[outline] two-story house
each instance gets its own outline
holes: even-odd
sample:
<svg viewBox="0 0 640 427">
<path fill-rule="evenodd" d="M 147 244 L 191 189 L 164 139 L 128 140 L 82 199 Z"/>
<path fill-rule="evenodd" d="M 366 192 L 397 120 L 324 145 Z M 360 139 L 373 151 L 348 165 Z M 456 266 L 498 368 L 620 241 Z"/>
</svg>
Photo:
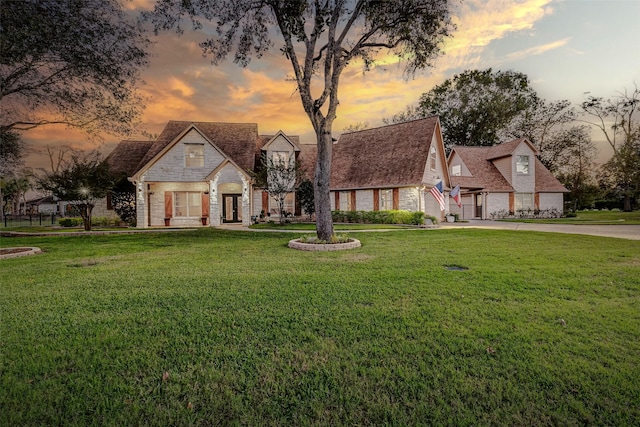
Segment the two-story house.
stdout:
<svg viewBox="0 0 640 427">
<path fill-rule="evenodd" d="M 275 209 L 275 202 L 268 197 L 266 193 L 252 185 L 250 172 L 254 170 L 263 152 L 272 157 L 283 158 L 296 157 L 300 151 L 298 137 L 290 137 L 279 131 L 275 136 L 258 135 L 258 124 L 170 121 L 155 141 L 122 141 L 109 156 L 108 160 L 114 169 L 126 171 L 136 190 L 137 223 L 139 228 L 162 226 L 196 226 L 219 225 L 224 222 L 250 224 L 252 216 Z M 294 202 L 290 197 L 285 207 L 293 210 Z"/>
<path fill-rule="evenodd" d="M 449 156 L 448 163 L 452 186 L 460 185 L 462 208 L 451 200 L 450 209 L 452 213 L 458 213 L 463 219 L 489 219 L 499 212 L 516 213 L 520 211 L 550 210 L 563 211 L 563 194 L 568 191 L 542 164 L 537 157 L 538 151 L 528 140 L 523 138 L 490 147 L 474 147 L 454 146 Z"/>
</svg>

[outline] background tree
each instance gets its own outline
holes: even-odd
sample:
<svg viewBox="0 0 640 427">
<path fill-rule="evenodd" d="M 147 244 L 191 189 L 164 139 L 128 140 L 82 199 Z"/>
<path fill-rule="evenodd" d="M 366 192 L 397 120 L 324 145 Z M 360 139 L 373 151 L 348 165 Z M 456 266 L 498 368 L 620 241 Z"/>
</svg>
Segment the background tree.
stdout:
<svg viewBox="0 0 640 427">
<path fill-rule="evenodd" d="M 13 215 L 18 215 L 26 213 L 26 197 L 26 193 L 33 187 L 33 171 L 27 167 L 19 171 L 15 171 L 9 176 L 2 178 L 0 182 L 0 194 L 2 194 L 2 205 L 3 215 L 6 209 Z M 22 212 L 20 206 L 22 202 L 25 208 Z"/>
<path fill-rule="evenodd" d="M 0 101 L 2 108 L 0 131 L 3 135 L 7 132 L 15 133 L 48 124 L 62 124 L 82 129 L 93 135 L 105 131 L 109 133 L 129 133 L 142 110 L 142 99 L 135 90 L 141 67 L 147 66 L 148 56 L 146 51 L 149 41 L 125 13 L 119 0 L 3 0 L 0 4 Z"/>
<path fill-rule="evenodd" d="M 512 71 L 496 71 L 488 70 L 468 70 L 447 80 L 421 96 L 418 108 L 423 117 L 435 114 L 439 115 L 443 131 L 443 137 L 448 148 L 453 145 L 478 146 L 490 146 L 501 142 L 500 135 L 502 130 L 507 129 L 512 120 L 531 107 L 536 101 L 537 96 L 525 74 Z"/>
<path fill-rule="evenodd" d="M 4 221 L 5 208 L 6 200 L 6 191 L 12 180 L 15 179 L 17 170 L 23 165 L 24 147 L 19 135 L 17 133 L 5 130 L 0 128 L 0 202 L 2 205 L 0 209 L 0 221 Z"/>
<path fill-rule="evenodd" d="M 83 220 L 85 231 L 90 231 L 92 226 L 91 222 L 93 209 L 97 200 L 105 197 L 114 185 L 114 180 L 109 171 L 109 164 L 104 161 L 99 153 L 94 151 L 86 154 L 76 153 L 72 154 L 70 159 L 56 172 L 45 173 L 38 181 L 38 187 L 63 201 L 67 201 L 76 210 Z"/>
<path fill-rule="evenodd" d="M 110 193 L 111 195 L 111 202 L 114 210 L 120 219 L 131 226 L 135 226 L 137 221 L 136 204 L 136 197 L 135 186 L 128 179 L 126 173 L 115 173 L 111 170 L 112 176 L 114 180 L 114 184 Z"/>
<path fill-rule="evenodd" d="M 303 210 L 309 217 L 310 220 L 315 211 L 314 191 L 313 184 L 310 180 L 305 178 L 301 182 L 296 191 L 296 198 L 299 202 Z"/>
<path fill-rule="evenodd" d="M 223 60 L 234 50 L 234 62 L 245 67 L 253 54 L 259 58 L 272 46 L 271 37 L 276 31 L 283 37 L 280 50 L 291 63 L 303 107 L 315 131 L 318 155 L 314 178 L 316 222 L 318 238 L 329 241 L 333 234 L 329 186 L 332 149 L 332 129 L 339 103 L 338 90 L 340 78 L 345 68 L 359 59 L 367 71 L 381 51 L 388 51 L 406 60 L 407 74 L 431 65 L 432 60 L 441 52 L 441 43 L 453 29 L 449 12 L 449 0 L 409 0 L 387 1 L 355 0 L 215 0 L 204 2 L 157 0 L 153 13 L 145 15 L 153 22 L 156 31 L 174 29 L 181 33 L 183 18 L 189 17 L 194 28 L 201 28 L 203 20 L 211 22 L 216 27 L 215 34 L 200 44 L 204 53 L 212 56 L 214 65 Z"/>
<path fill-rule="evenodd" d="M 566 200 L 571 203 L 572 211 L 591 207 L 598 195 L 599 191 L 594 173 L 598 169 L 596 163 L 597 150 L 591 139 L 588 126 L 575 126 L 567 130 L 558 133 L 553 137 L 556 141 L 555 146 L 562 148 L 553 164 L 552 171 L 556 176 L 570 192 Z"/>
<path fill-rule="evenodd" d="M 386 124 L 402 122 L 435 115 L 440 117 L 445 146 L 448 152 L 453 145 L 478 146 L 490 146 L 512 139 L 526 137 L 543 153 L 551 152 L 558 149 L 552 136 L 561 127 L 572 120 L 575 115 L 568 100 L 549 102 L 541 99 L 531 85 L 527 75 L 514 71 L 497 71 L 487 70 L 467 70 L 447 80 L 421 96 L 417 106 L 407 106 L 405 110 L 383 120 Z M 541 160 L 545 163 L 546 159 L 544 155 Z M 549 159 L 555 158 L 550 154 Z"/>
<path fill-rule="evenodd" d="M 636 84 L 633 91 L 624 90 L 613 97 L 607 99 L 590 96 L 580 105 L 586 117 L 585 121 L 600 130 L 613 151 L 612 158 L 606 163 L 604 167 L 617 190 L 624 200 L 623 207 L 625 211 L 632 211 L 632 200 L 637 198 L 640 190 L 640 90 Z"/>
<path fill-rule="evenodd" d="M 360 122 L 354 123 L 343 128 L 342 132 L 345 133 L 349 133 L 369 129 L 370 127 L 368 120 L 363 122 Z"/>
<path fill-rule="evenodd" d="M 302 172 L 299 164 L 292 155 L 289 159 L 275 159 L 263 153 L 261 157 L 260 166 L 256 172 L 251 172 L 256 186 L 263 188 L 276 203 L 278 207 L 279 223 L 284 225 L 286 214 L 284 208 L 285 200 L 287 195 L 295 191 L 300 182 L 302 176 Z"/>
</svg>

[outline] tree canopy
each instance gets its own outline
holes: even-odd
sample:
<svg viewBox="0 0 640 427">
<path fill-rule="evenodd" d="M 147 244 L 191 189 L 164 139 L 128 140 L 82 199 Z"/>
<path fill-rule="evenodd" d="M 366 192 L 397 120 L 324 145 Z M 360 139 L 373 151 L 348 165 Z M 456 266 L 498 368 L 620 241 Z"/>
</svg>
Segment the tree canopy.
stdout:
<svg viewBox="0 0 640 427">
<path fill-rule="evenodd" d="M 143 100 L 135 89 L 140 69 L 148 64 L 147 48 L 149 41 L 123 10 L 120 0 L 3 0 L 0 4 L 0 99 L 3 113 L 0 119 L 0 129 L 3 133 L 22 131 L 49 124 L 61 124 L 82 129 L 94 135 L 100 132 L 128 134 L 142 110 Z"/>
<path fill-rule="evenodd" d="M 380 51 L 387 51 L 405 60 L 407 74 L 429 66 L 441 50 L 441 42 L 454 30 L 449 14 L 450 0 L 408 0 L 386 1 L 360 0 L 265 0 L 258 2 L 251 0 L 215 0 L 204 2 L 157 0 L 153 13 L 144 16 L 153 23 L 156 31 L 174 29 L 182 33 L 185 18 L 189 19 L 195 29 L 201 28 L 205 20 L 215 25 L 214 35 L 200 43 L 204 53 L 211 56 L 214 64 L 221 62 L 233 51 L 234 62 L 245 67 L 252 56 L 260 57 L 273 46 L 272 37 L 275 29 L 281 36 L 280 52 L 290 61 L 303 107 L 315 131 L 318 151 L 314 180 L 317 231 L 319 239 L 328 240 L 333 236 L 329 184 L 332 148 L 332 128 L 339 102 L 338 90 L 341 74 L 348 65 L 360 59 L 365 70 L 372 66 Z"/>
<path fill-rule="evenodd" d="M 632 211 L 632 201 L 640 192 L 640 88 L 636 85 L 632 91 L 625 90 L 610 98 L 589 96 L 580 106 L 586 117 L 585 121 L 600 130 L 613 151 L 613 156 L 604 166 L 610 181 L 624 200 L 624 211 Z"/>
<path fill-rule="evenodd" d="M 70 160 L 66 162 L 55 172 L 46 173 L 37 181 L 40 188 L 61 200 L 69 202 L 83 219 L 85 231 L 91 231 L 92 212 L 97 200 L 105 197 L 114 185 L 114 179 L 110 172 L 108 163 L 104 161 L 98 152 L 84 153 L 74 152 L 71 156 Z"/>
</svg>

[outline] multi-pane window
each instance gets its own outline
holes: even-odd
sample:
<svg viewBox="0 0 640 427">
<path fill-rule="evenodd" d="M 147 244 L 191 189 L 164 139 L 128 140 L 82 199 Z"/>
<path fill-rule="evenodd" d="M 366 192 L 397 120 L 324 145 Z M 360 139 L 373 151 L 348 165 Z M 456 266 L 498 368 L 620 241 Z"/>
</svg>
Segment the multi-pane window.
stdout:
<svg viewBox="0 0 640 427">
<path fill-rule="evenodd" d="M 174 217 L 202 217 L 202 193 L 198 192 L 174 192 Z"/>
<path fill-rule="evenodd" d="M 351 192 L 340 192 L 340 210 L 345 211 L 350 210 L 351 204 Z"/>
<path fill-rule="evenodd" d="M 436 148 L 432 146 L 430 148 L 429 163 L 430 161 L 430 168 L 432 171 L 436 171 L 437 162 L 436 161 Z"/>
<path fill-rule="evenodd" d="M 204 144 L 185 144 L 185 166 L 188 168 L 195 168 L 204 167 Z"/>
<path fill-rule="evenodd" d="M 514 202 L 514 207 L 516 211 L 523 210 L 534 209 L 534 193 L 515 193 Z"/>
<path fill-rule="evenodd" d="M 529 174 L 529 156 L 525 155 L 520 155 L 516 156 L 516 173 L 518 174 L 525 175 Z"/>
<path fill-rule="evenodd" d="M 288 166 L 289 160 L 289 152 L 283 151 L 274 151 L 272 154 L 272 158 L 274 165 L 281 165 Z"/>
<path fill-rule="evenodd" d="M 381 189 L 379 195 L 380 193 L 380 210 L 392 210 L 393 208 L 393 190 L 391 189 Z"/>
</svg>

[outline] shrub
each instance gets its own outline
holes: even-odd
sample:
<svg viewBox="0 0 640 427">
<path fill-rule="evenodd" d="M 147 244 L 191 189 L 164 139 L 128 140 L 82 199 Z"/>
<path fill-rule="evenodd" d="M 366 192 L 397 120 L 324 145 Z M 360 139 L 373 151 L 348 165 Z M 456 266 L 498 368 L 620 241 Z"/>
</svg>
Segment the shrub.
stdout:
<svg viewBox="0 0 640 427">
<path fill-rule="evenodd" d="M 68 218 L 60 218 L 59 221 L 59 225 L 62 227 L 74 227 L 79 226 L 83 224 L 83 220 L 80 218 L 76 218 L 74 217 L 70 218 L 66 217 Z"/>
<path fill-rule="evenodd" d="M 402 210 L 391 210 L 387 211 L 332 211 L 332 218 L 334 222 L 341 222 L 356 223 L 360 222 L 364 223 L 381 224 L 404 224 L 419 225 L 424 224 L 424 212 L 413 212 Z"/>
</svg>

